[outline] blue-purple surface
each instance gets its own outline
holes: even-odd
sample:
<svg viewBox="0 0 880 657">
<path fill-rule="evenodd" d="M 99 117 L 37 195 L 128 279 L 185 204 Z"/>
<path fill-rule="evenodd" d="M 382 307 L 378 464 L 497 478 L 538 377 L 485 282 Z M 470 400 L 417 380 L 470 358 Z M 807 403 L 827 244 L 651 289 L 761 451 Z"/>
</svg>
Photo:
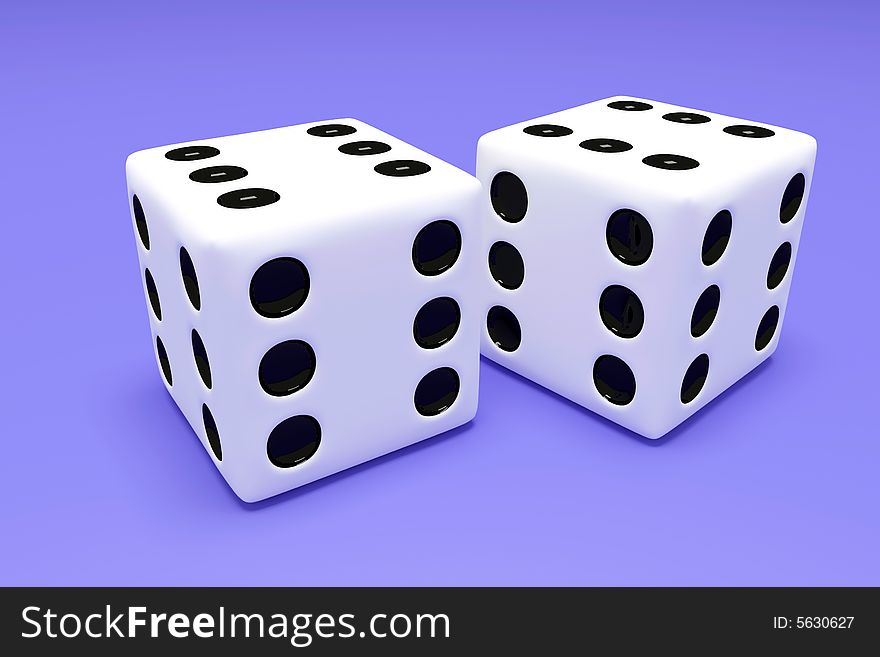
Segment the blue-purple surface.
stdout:
<svg viewBox="0 0 880 657">
<path fill-rule="evenodd" d="M 741 2 L 519 3 L 441 3 L 431 10 L 418 3 L 267 3 L 195 2 L 28 4 L 6 7 L 0 29 L 2 108 L 2 400 L 2 584 L 643 584 L 880 584 L 880 434 L 877 419 L 877 110 L 877 3 Z M 473 172 L 476 139 L 485 131 L 613 94 L 635 94 L 811 132 L 820 142 L 816 174 L 781 344 L 774 357 L 659 444 L 650 444 L 484 360 L 480 413 L 468 427 L 265 503 L 249 507 L 234 498 L 161 385 L 152 352 L 125 193 L 123 162 L 130 152 L 150 146 L 341 116 L 357 116 Z"/>
</svg>

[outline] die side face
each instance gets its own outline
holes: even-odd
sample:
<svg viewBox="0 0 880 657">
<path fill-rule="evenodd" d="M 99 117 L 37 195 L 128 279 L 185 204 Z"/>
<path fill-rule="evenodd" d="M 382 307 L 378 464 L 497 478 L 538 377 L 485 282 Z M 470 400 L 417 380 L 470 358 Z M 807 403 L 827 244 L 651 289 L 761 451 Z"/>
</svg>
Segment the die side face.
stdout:
<svg viewBox="0 0 880 657">
<path fill-rule="evenodd" d="M 161 340 L 173 376 L 169 390 L 229 483 L 241 498 L 251 502 L 288 490 L 463 424 L 474 416 L 477 398 L 480 308 L 467 292 L 479 269 L 479 183 L 468 175 L 363 123 L 345 119 L 182 145 L 216 149 L 220 153 L 200 161 L 169 161 L 165 156 L 174 146 L 137 153 L 127 163 L 130 199 L 137 195 L 149 232 L 149 250 L 140 236 L 137 205 L 131 205 L 142 271 L 149 269 L 153 285 L 144 284 L 154 338 Z M 226 207 L 219 200 L 224 194 L 250 188 L 271 190 L 281 198 L 256 207 Z M 247 169 L 245 178 L 202 183 L 197 173 L 213 160 L 219 166 Z M 310 127 L 344 124 L 356 132 L 334 136 L 311 135 Z M 261 194 L 240 194 L 245 206 Z M 161 320 L 151 307 L 156 296 L 161 309 Z M 221 177 L 241 173 L 234 169 L 220 169 Z M 375 170 L 391 161 L 385 173 Z M 188 261 L 195 275 L 186 276 Z"/>
<path fill-rule="evenodd" d="M 483 207 L 486 231 L 483 277 L 488 286 L 481 348 L 488 357 L 618 423 L 652 439 L 663 435 L 768 357 L 776 347 L 785 310 L 815 158 L 815 140 L 802 133 L 650 101 L 619 96 L 505 128 L 483 136 L 478 147 L 478 176 L 485 188 Z M 723 131 L 733 125 L 735 133 L 773 131 L 772 137 L 746 136 Z M 649 109 L 614 109 L 619 102 Z"/>
</svg>

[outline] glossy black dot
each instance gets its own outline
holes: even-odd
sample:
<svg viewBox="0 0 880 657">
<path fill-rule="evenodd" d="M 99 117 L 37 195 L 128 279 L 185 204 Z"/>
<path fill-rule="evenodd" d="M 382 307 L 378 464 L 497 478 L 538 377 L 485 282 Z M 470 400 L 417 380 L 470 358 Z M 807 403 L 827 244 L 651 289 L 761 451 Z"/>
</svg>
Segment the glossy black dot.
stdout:
<svg viewBox="0 0 880 657">
<path fill-rule="evenodd" d="M 488 257 L 489 269 L 493 278 L 505 289 L 514 290 L 520 287 L 524 279 L 524 263 L 521 255 L 515 247 L 506 241 L 497 241 L 490 249 Z"/>
<path fill-rule="evenodd" d="M 526 189 L 522 181 L 515 174 L 508 172 L 500 172 L 494 177 L 490 186 L 490 198 L 494 211 L 504 220 L 512 223 L 516 223 L 522 220 L 527 212 L 528 204 L 528 197 Z"/>
<path fill-rule="evenodd" d="M 622 338 L 632 338 L 638 335 L 644 326 L 644 311 L 641 301 L 633 291 L 626 287 L 619 285 L 611 285 L 604 290 L 599 301 L 599 308 L 600 316 L 605 326 L 616 335 Z"/>
<path fill-rule="evenodd" d="M 422 416 L 435 416 L 448 409 L 454 402 L 459 394 L 460 386 L 459 376 L 453 368 L 443 367 L 431 371 L 422 378 L 416 388 L 414 395 L 414 403 L 417 410 Z"/>
<path fill-rule="evenodd" d="M 803 174 L 797 173 L 789 182 L 784 192 L 780 208 L 780 220 L 783 224 L 787 223 L 793 219 L 797 213 L 802 202 L 805 189 L 805 178 Z"/>
<path fill-rule="evenodd" d="M 603 153 L 617 153 L 629 151 L 634 147 L 632 145 L 624 141 L 608 138 L 595 138 L 583 141 L 579 144 L 581 148 L 591 151 Z"/>
<path fill-rule="evenodd" d="M 431 167 L 426 163 L 413 160 L 394 160 L 381 163 L 374 167 L 375 171 L 383 175 L 393 177 L 410 177 L 424 174 L 430 171 Z"/>
<path fill-rule="evenodd" d="M 687 124 L 701 124 L 709 122 L 711 119 L 707 116 L 699 114 L 686 112 L 674 112 L 663 115 L 663 119 L 673 122 Z"/>
<path fill-rule="evenodd" d="M 634 375 L 629 366 L 621 359 L 612 355 L 603 355 L 596 360 L 593 369 L 593 379 L 597 390 L 606 400 L 616 405 L 626 405 L 633 400 L 636 390 L 636 383 Z"/>
<path fill-rule="evenodd" d="M 413 264 L 419 273 L 426 276 L 433 276 L 441 274 L 453 266 L 458 259 L 462 246 L 461 235 L 457 226 L 449 220 L 438 220 L 427 225 L 420 230 L 413 243 L 412 256 Z"/>
<path fill-rule="evenodd" d="M 221 206 L 232 209 L 251 209 L 266 206 L 274 203 L 280 200 L 280 194 L 272 190 L 263 188 L 246 188 L 228 192 L 223 194 L 218 197 L 217 201 Z"/>
<path fill-rule="evenodd" d="M 767 287 L 772 290 L 777 287 L 784 279 L 790 264 L 792 253 L 792 245 L 788 242 L 784 242 L 776 251 L 772 257 L 767 276 Z"/>
<path fill-rule="evenodd" d="M 564 126 L 549 124 L 536 124 L 524 128 L 523 132 L 530 135 L 541 137 L 559 137 L 571 135 L 573 132 L 571 129 Z"/>
<path fill-rule="evenodd" d="M 521 344 L 521 329 L 519 321 L 513 313 L 505 307 L 495 305 L 489 311 L 487 317 L 487 329 L 490 338 L 496 346 L 505 351 L 512 352 L 516 350 Z"/>
<path fill-rule="evenodd" d="M 212 386 L 212 378 L 210 365 L 207 352 L 204 344 L 198 332 L 194 328 L 191 333 L 191 339 L 193 352 L 197 370 L 205 386 L 210 390 Z"/>
<path fill-rule="evenodd" d="M 642 162 L 647 165 L 656 168 L 667 170 L 688 170 L 693 169 L 699 166 L 699 162 L 694 159 L 685 156 L 673 154 L 655 154 L 643 158 Z"/>
<path fill-rule="evenodd" d="M 193 262 L 187 250 L 181 246 L 179 256 L 181 273 L 184 286 L 187 295 L 192 305 L 196 310 L 200 310 L 201 304 L 198 280 Z"/>
<path fill-rule="evenodd" d="M 686 371 L 682 382 L 680 396 L 681 402 L 685 404 L 689 403 L 695 399 L 703 388 L 708 375 L 709 367 L 709 360 L 708 355 L 704 353 L 695 358 Z"/>
<path fill-rule="evenodd" d="M 710 222 L 703 239 L 702 248 L 702 261 L 704 265 L 708 266 L 713 264 L 718 261 L 726 250 L 731 235 L 732 227 L 732 216 L 730 212 L 726 210 L 722 210 L 716 214 Z"/>
<path fill-rule="evenodd" d="M 173 383 L 172 373 L 170 363 L 167 352 L 161 339 L 158 335 L 156 338 L 156 348 L 161 370 L 168 385 L 171 386 Z"/>
<path fill-rule="evenodd" d="M 205 159 L 217 156 L 221 152 L 216 148 L 211 146 L 201 145 L 192 145 L 174 149 L 166 152 L 165 157 L 170 160 L 177 161 L 193 161 Z"/>
<path fill-rule="evenodd" d="M 701 294 L 696 303 L 692 313 L 691 324 L 691 333 L 693 337 L 699 337 L 706 333 L 713 323 L 717 314 L 720 303 L 720 288 L 716 285 L 711 285 Z"/>
<path fill-rule="evenodd" d="M 349 135 L 356 132 L 356 128 L 348 125 L 340 124 L 322 124 L 324 125 L 313 126 L 306 131 L 310 135 L 320 137 L 336 137 Z"/>
<path fill-rule="evenodd" d="M 241 167 L 229 165 L 222 165 L 198 169 L 190 173 L 189 177 L 191 181 L 202 183 L 218 183 L 234 181 L 242 178 L 248 175 L 247 170 Z"/>
<path fill-rule="evenodd" d="M 291 314 L 302 306 L 308 295 L 310 287 L 310 279 L 308 271 L 301 261 L 291 257 L 281 257 L 269 261 L 260 266 L 251 279 L 249 294 L 253 308 L 262 316 L 270 318 L 278 318 Z"/>
<path fill-rule="evenodd" d="M 724 128 L 723 131 L 728 134 L 741 137 L 750 138 L 765 138 L 774 136 L 775 132 L 774 131 L 763 127 L 751 125 L 733 125 Z"/>
<path fill-rule="evenodd" d="M 206 437 L 210 447 L 215 457 L 218 461 L 222 461 L 222 448 L 219 434 L 216 423 L 211 412 L 206 404 L 202 404 L 202 411 L 203 421 Z"/>
<path fill-rule="evenodd" d="M 149 232 L 144 211 L 141 203 L 137 195 L 133 195 L 132 199 L 133 211 L 135 219 L 136 229 L 140 239 L 146 251 L 150 249 L 150 241 Z"/>
<path fill-rule="evenodd" d="M 379 154 L 387 152 L 391 150 L 390 145 L 377 141 L 357 141 L 341 145 L 338 150 L 345 154 L 359 156 Z"/>
<path fill-rule="evenodd" d="M 612 254 L 625 264 L 633 266 L 641 265 L 648 260 L 653 248 L 653 234 L 650 224 L 644 216 L 632 209 L 622 209 L 613 213 L 609 219 L 606 229 L 606 240 Z"/>
<path fill-rule="evenodd" d="M 614 101 L 608 104 L 608 107 L 618 110 L 627 111 L 645 111 L 654 108 L 650 104 L 638 101 L 628 100 L 624 101 Z"/>
<path fill-rule="evenodd" d="M 779 318 L 779 310 L 778 306 L 774 305 L 765 313 L 760 322 L 756 333 L 755 344 L 756 351 L 760 351 L 767 347 L 771 341 L 775 333 Z"/>
<path fill-rule="evenodd" d="M 160 301 L 157 288 L 152 275 L 149 269 L 146 269 L 144 274 L 147 293 L 150 305 L 154 314 L 159 321 L 161 321 L 162 317 Z"/>
<path fill-rule="evenodd" d="M 312 378 L 315 372 L 316 364 L 315 353 L 309 344 L 300 340 L 289 340 L 277 344 L 267 351 L 261 360 L 258 372 L 260 385 L 269 394 L 275 396 L 285 396 L 304 388 Z"/>
<path fill-rule="evenodd" d="M 459 328 L 461 317 L 459 305 L 454 299 L 447 297 L 440 297 L 432 300 L 423 305 L 416 315 L 413 326 L 413 333 L 416 343 L 421 347 L 427 349 L 437 348 L 451 340 Z"/>
<path fill-rule="evenodd" d="M 278 467 L 289 468 L 301 464 L 313 456 L 319 447 L 321 440 L 321 426 L 314 417 L 307 415 L 297 415 L 284 420 L 275 427 L 270 434 L 267 443 L 267 454 L 271 463 Z"/>
</svg>

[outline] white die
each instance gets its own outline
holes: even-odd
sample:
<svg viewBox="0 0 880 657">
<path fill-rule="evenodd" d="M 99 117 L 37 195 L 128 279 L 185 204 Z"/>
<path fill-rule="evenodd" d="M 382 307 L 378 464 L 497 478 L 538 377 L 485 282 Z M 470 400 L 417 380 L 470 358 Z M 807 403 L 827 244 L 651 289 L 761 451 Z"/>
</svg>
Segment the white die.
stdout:
<svg viewBox="0 0 880 657">
<path fill-rule="evenodd" d="M 484 134 L 478 145 L 477 174 L 484 187 L 485 245 L 482 275 L 490 287 L 484 309 L 482 350 L 488 358 L 648 438 L 661 437 L 771 355 L 776 347 L 785 310 L 815 161 L 816 141 L 804 133 L 650 101 L 617 96 Z"/>
<path fill-rule="evenodd" d="M 475 416 L 478 393 L 480 307 L 471 290 L 482 258 L 478 212 L 480 185 L 472 176 L 358 120 L 342 119 L 145 150 L 130 156 L 125 167 L 154 344 L 167 388 L 235 493 L 245 501 L 256 501 L 304 484 L 461 425 Z"/>
</svg>

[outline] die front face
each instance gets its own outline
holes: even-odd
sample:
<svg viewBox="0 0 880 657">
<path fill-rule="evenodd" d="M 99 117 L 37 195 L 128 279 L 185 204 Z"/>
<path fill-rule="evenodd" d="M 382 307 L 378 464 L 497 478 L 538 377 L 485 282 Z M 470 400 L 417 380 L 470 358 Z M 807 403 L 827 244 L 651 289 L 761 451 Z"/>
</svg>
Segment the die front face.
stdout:
<svg viewBox="0 0 880 657">
<path fill-rule="evenodd" d="M 166 386 L 234 491 L 248 502 L 280 493 L 461 425 L 475 416 L 477 399 L 481 310 L 471 292 L 480 262 L 479 183 L 469 175 L 357 120 L 343 119 L 141 151 L 127 161 L 129 194 L 156 355 Z"/>
<path fill-rule="evenodd" d="M 482 348 L 485 356 L 648 438 L 661 437 L 773 353 L 779 340 L 817 148 L 813 137 L 790 130 L 641 99 L 618 96 L 494 131 L 480 138 L 476 173 L 484 187 L 483 211 L 486 227 L 482 273 L 488 292 L 483 309 Z"/>
</svg>

